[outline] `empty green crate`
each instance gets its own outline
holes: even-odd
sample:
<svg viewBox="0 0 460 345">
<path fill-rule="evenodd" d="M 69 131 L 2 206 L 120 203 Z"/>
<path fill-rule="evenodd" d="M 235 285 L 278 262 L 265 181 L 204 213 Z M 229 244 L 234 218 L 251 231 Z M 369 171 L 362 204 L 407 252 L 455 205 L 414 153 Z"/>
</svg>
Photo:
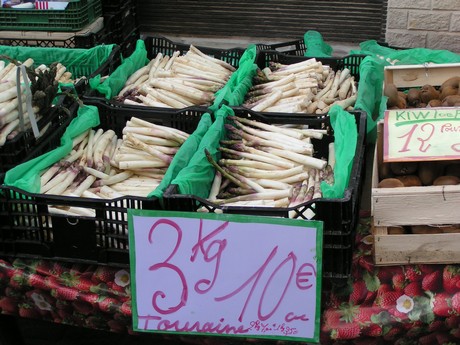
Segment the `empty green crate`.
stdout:
<svg viewBox="0 0 460 345">
<path fill-rule="evenodd" d="M 102 15 L 102 7 L 101 0 L 75 0 L 70 2 L 65 10 L 48 10 L 26 9 L 0 8 L 0 30 L 16 30 L 39 31 L 78 31 L 90 24 Z"/>
</svg>

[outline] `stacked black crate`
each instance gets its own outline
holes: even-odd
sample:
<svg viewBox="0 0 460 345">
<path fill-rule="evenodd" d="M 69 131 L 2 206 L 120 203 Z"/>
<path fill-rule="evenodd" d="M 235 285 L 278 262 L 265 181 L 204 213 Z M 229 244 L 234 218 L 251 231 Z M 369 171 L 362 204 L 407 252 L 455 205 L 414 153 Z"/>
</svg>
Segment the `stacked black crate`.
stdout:
<svg viewBox="0 0 460 345">
<path fill-rule="evenodd" d="M 110 32 L 112 42 L 121 46 L 121 51 L 124 56 L 128 56 L 135 50 L 136 42 L 140 37 L 140 32 L 136 4 L 134 0 L 113 1 L 109 0 L 102 0 L 102 7 L 106 31 Z"/>
</svg>

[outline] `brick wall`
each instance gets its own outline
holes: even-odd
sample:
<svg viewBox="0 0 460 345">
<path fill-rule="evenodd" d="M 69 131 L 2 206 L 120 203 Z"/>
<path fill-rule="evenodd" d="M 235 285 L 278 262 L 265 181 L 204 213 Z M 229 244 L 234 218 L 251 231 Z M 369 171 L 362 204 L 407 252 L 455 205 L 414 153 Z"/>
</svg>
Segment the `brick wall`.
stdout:
<svg viewBox="0 0 460 345">
<path fill-rule="evenodd" d="M 417 47 L 424 47 L 432 49 L 446 49 L 460 54 L 460 0 L 389 0 L 388 4 L 386 42 L 393 46 L 412 48 Z"/>
</svg>

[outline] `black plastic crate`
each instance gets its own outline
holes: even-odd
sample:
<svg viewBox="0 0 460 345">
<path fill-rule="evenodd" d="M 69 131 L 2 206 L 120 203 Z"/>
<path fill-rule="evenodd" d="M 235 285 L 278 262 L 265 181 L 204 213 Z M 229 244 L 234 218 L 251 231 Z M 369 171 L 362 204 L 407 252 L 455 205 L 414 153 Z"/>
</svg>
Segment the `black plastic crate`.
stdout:
<svg viewBox="0 0 460 345">
<path fill-rule="evenodd" d="M 267 50 L 276 51 L 283 54 L 300 56 L 304 56 L 307 49 L 305 43 L 303 39 L 295 40 L 280 43 L 270 44 L 266 44 L 260 43 L 256 44 L 257 50 L 262 51 Z"/>
<path fill-rule="evenodd" d="M 320 57 L 315 60 L 321 61 L 324 65 L 328 65 L 335 71 L 347 68 L 350 70 L 350 74 L 354 76 L 356 81 L 359 81 L 359 68 L 361 63 L 367 55 L 357 54 L 349 55 L 342 57 Z M 292 64 L 311 59 L 311 57 L 288 55 L 275 51 L 264 50 L 259 52 L 257 55 L 257 65 L 262 69 L 268 66 L 270 62 L 285 64 Z"/>
<path fill-rule="evenodd" d="M 123 36 L 119 36 L 117 40 L 119 41 L 120 48 L 123 56 L 126 57 L 131 55 L 134 51 L 136 47 L 137 42 L 140 38 L 140 33 L 139 26 L 135 26 L 137 27 L 132 28 L 132 30 Z"/>
<path fill-rule="evenodd" d="M 176 51 L 180 51 L 181 55 L 186 53 L 190 49 L 190 44 L 181 43 L 177 43 L 161 36 L 148 36 L 143 38 L 147 52 L 147 58 L 150 60 L 155 58 L 158 53 L 171 56 Z M 241 48 L 225 49 L 221 49 L 199 46 L 195 46 L 206 54 L 225 61 L 235 67 L 238 67 L 240 58 L 246 50 Z M 90 104 L 107 103 L 124 107 L 127 106 L 115 100 L 116 99 L 108 100 L 96 90 L 93 90 L 88 87 L 82 97 L 85 103 Z M 125 53 L 134 51 L 137 40 L 133 40 L 139 33 L 139 28 L 137 27 L 125 40 L 123 44 L 121 44 L 123 57 L 129 56 Z M 174 112 L 178 109 L 147 107 L 148 108 L 164 112 L 165 114 Z M 112 72 L 101 70 L 100 75 L 108 75 Z M 147 108 L 146 106 L 138 105 L 140 106 L 132 106 L 140 110 Z"/>
<path fill-rule="evenodd" d="M 60 97 L 56 106 L 51 108 L 46 114 L 43 114 L 41 119 L 37 121 L 37 125 L 40 131 L 44 131 L 40 137 L 36 139 L 31 128 L 19 133 L 12 139 L 6 141 L 4 145 L 0 147 L 0 173 L 4 173 L 17 165 L 40 155 L 46 152 L 51 148 L 60 144 L 60 138 L 64 132 L 67 126 L 76 114 L 76 107 L 72 106 L 67 112 L 60 107 L 66 106 L 63 103 L 64 97 Z"/>
<path fill-rule="evenodd" d="M 30 9 L 2 8 L 0 11 L 0 25 L 3 30 L 25 30 L 48 31 L 78 31 L 87 25 L 91 23 L 102 14 L 102 7 L 101 0 L 79 0 L 70 2 L 65 10 L 46 10 Z"/>
<path fill-rule="evenodd" d="M 162 36 L 146 36 L 144 40 L 148 54 L 148 58 L 151 59 L 161 52 L 165 55 L 172 55 L 176 51 L 180 51 L 181 55 L 186 53 L 190 49 L 190 44 L 174 42 Z M 246 49 L 240 48 L 233 48 L 227 49 L 208 47 L 196 45 L 197 48 L 205 54 L 224 61 L 235 67 L 239 67 L 239 61 Z"/>
<path fill-rule="evenodd" d="M 162 208 L 158 198 L 152 198 L 128 196 L 109 200 L 71 197 L 30 193 L 13 187 L 3 186 L 0 189 L 0 255 L 30 258 L 42 258 L 63 261 L 103 264 L 107 264 L 115 266 L 129 266 L 129 260 L 127 212 L 127 208 L 158 210 Z M 120 136 L 127 120 L 134 116 L 156 124 L 173 127 L 190 133 L 195 130 L 201 118 L 198 113 L 192 114 L 181 111 L 167 117 L 160 113 L 156 114 L 149 112 L 148 116 L 127 110 L 112 108 L 106 105 L 101 105 L 99 109 L 100 117 L 100 128 L 107 129 L 112 129 Z M 95 216 L 76 217 L 50 212 L 50 206 L 69 206 L 83 208 L 87 211 L 94 210 Z"/>
<path fill-rule="evenodd" d="M 290 211 L 297 211 L 301 218 L 305 219 L 302 213 L 309 209 L 315 212 L 314 219 L 324 221 L 323 256 L 323 277 L 335 282 L 342 282 L 350 277 L 355 230 L 358 222 L 363 173 L 366 130 L 366 113 L 361 111 L 353 111 L 356 120 L 358 131 L 358 140 L 349 183 L 342 198 L 336 199 L 321 198 L 289 208 L 229 206 L 219 205 L 194 195 L 184 195 L 179 193 L 176 185 L 170 185 L 164 193 L 165 208 L 169 210 L 193 212 L 203 207 L 210 212 L 282 217 L 287 218 Z M 283 114 L 273 114 L 269 116 L 239 107 L 234 109 L 236 116 L 245 117 L 272 124 L 307 124 L 312 128 L 326 128 L 332 132 L 329 117 L 315 118 L 295 115 L 288 117 Z M 313 156 L 328 158 L 328 145 L 333 139 L 329 136 L 328 140 L 313 141 L 316 152 Z"/>
</svg>

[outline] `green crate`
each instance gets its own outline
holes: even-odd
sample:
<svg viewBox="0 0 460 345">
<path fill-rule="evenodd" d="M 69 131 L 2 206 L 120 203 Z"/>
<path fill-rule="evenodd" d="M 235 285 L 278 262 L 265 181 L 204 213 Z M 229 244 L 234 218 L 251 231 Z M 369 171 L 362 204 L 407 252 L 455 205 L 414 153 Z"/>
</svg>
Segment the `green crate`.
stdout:
<svg viewBox="0 0 460 345">
<path fill-rule="evenodd" d="M 102 5 L 101 0 L 72 0 L 65 10 L 48 10 L 26 9 L 0 8 L 0 30 L 16 30 L 39 31 L 78 31 L 90 24 L 102 15 Z"/>
</svg>

